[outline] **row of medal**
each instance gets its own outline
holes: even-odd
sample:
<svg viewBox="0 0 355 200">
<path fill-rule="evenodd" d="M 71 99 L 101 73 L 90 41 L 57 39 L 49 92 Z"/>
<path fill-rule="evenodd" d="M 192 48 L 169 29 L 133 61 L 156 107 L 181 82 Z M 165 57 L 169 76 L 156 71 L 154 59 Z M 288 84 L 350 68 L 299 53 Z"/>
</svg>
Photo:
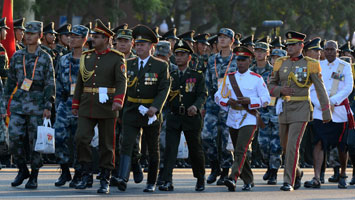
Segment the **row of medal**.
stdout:
<svg viewBox="0 0 355 200">
<path fill-rule="evenodd" d="M 192 91 L 194 87 L 196 82 L 196 78 L 188 78 L 190 79 L 186 79 L 185 90 L 185 92 L 192 92 Z"/>
<path fill-rule="evenodd" d="M 156 73 L 145 73 L 145 79 L 144 84 L 147 85 L 152 85 L 156 82 L 158 81 L 158 74 Z"/>
<path fill-rule="evenodd" d="M 296 66 L 295 69 L 295 75 L 296 79 L 300 82 L 302 82 L 302 80 L 304 80 L 307 76 L 307 67 L 302 67 Z"/>
</svg>

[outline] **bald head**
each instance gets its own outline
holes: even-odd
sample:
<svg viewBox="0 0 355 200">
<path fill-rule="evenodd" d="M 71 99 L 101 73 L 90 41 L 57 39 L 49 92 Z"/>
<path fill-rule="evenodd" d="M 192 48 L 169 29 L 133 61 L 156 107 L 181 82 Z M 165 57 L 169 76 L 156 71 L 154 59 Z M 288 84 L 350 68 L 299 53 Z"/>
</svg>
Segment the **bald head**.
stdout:
<svg viewBox="0 0 355 200">
<path fill-rule="evenodd" d="M 327 41 L 325 45 L 325 50 L 327 47 L 331 48 L 335 48 L 337 50 L 338 49 L 338 45 L 337 41 L 332 40 L 328 40 L 330 41 Z"/>
</svg>

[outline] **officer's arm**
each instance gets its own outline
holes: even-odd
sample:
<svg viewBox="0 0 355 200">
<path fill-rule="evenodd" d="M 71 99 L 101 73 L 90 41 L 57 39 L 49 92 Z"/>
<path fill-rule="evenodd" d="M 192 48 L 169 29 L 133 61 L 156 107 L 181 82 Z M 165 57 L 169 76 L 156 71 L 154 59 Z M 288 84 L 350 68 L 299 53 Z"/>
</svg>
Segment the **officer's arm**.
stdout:
<svg viewBox="0 0 355 200">
<path fill-rule="evenodd" d="M 6 103 L 9 101 L 11 95 L 15 88 L 17 84 L 17 80 L 15 64 L 15 54 L 14 54 L 10 61 L 10 67 L 8 73 L 8 77 L 5 86 L 4 95 Z M 18 86 L 20 87 L 22 85 Z M 23 84 L 21 83 L 20 83 L 19 84 Z"/>
<path fill-rule="evenodd" d="M 316 107 L 320 109 L 320 105 L 316 91 L 314 86 L 312 83 L 312 86 L 310 88 L 310 94 L 311 102 L 313 103 L 314 107 Z"/>
<path fill-rule="evenodd" d="M 122 56 L 120 56 L 119 60 L 120 61 L 116 63 L 115 70 L 115 86 L 116 90 L 114 96 L 114 102 L 118 103 L 123 107 L 125 95 L 126 94 L 127 84 L 126 74 L 127 68 L 124 60 Z"/>
<path fill-rule="evenodd" d="M 279 60 L 276 60 L 274 66 L 273 71 L 270 77 L 268 87 L 269 91 L 271 96 L 275 97 L 279 97 L 281 96 L 281 92 L 282 86 L 281 88 L 279 81 L 280 83 L 279 74 L 279 70 L 282 64 L 282 60 L 281 59 L 277 59 Z"/>
<path fill-rule="evenodd" d="M 56 102 L 55 101 L 55 80 L 54 69 L 52 59 L 48 54 L 47 60 L 47 64 L 46 68 L 47 68 L 44 79 L 44 101 L 45 103 L 44 108 L 50 111 L 52 107 L 52 103 Z"/>
<path fill-rule="evenodd" d="M 82 77 L 80 71 L 79 69 L 79 71 L 75 87 L 74 94 L 72 101 L 72 109 L 79 109 L 80 102 L 80 98 L 83 92 L 83 82 Z"/>
<path fill-rule="evenodd" d="M 158 109 L 158 113 L 160 113 L 164 105 L 170 91 L 171 82 L 168 68 L 168 64 L 166 62 L 162 62 L 164 63 L 160 64 L 164 66 L 160 73 L 158 74 L 158 78 L 160 79 L 158 83 L 159 83 L 158 88 L 158 92 L 152 104 L 150 105 Z"/>
<path fill-rule="evenodd" d="M 199 73 L 199 78 L 198 78 L 196 87 L 197 97 L 193 105 L 196 106 L 197 109 L 200 110 L 202 109 L 204 104 L 206 101 L 208 93 L 206 88 L 205 86 L 205 82 L 204 77 L 202 73 Z"/>
<path fill-rule="evenodd" d="M 320 71 L 320 67 L 319 62 L 314 62 L 318 64 L 314 64 L 315 66 L 309 68 L 310 72 L 310 77 L 314 85 L 320 104 L 320 107 L 322 111 L 322 117 L 324 121 L 327 120 L 331 120 L 332 116 L 331 115 L 329 100 L 328 95 L 325 88 L 321 75 Z"/>
<path fill-rule="evenodd" d="M 345 87 L 340 90 L 340 91 L 338 90 L 336 94 L 331 97 L 330 98 L 330 104 L 333 105 L 338 105 L 340 104 L 349 96 L 353 89 L 353 77 L 351 69 L 351 67 L 349 64 L 345 64 L 343 71 L 344 76 L 345 76 L 343 81 L 345 82 Z"/>
<path fill-rule="evenodd" d="M 258 85 L 256 89 L 257 89 L 257 97 L 250 97 L 250 104 L 248 105 L 249 109 L 255 109 L 267 106 L 270 103 L 271 99 L 269 92 L 265 83 L 262 77 L 260 77 L 258 81 L 259 84 Z"/>
</svg>

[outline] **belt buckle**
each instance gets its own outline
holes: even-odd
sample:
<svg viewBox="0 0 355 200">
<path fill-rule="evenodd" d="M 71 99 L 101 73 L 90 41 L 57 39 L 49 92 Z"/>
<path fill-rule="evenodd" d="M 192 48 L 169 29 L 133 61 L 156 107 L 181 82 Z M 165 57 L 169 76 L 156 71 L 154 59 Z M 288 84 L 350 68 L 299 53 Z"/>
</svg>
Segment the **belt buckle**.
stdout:
<svg viewBox="0 0 355 200">
<path fill-rule="evenodd" d="M 142 103 L 142 99 L 137 99 L 138 103 Z"/>
<path fill-rule="evenodd" d="M 285 101 L 288 102 L 291 100 L 291 96 L 285 96 Z"/>
<path fill-rule="evenodd" d="M 181 115 L 185 115 L 186 109 L 184 108 L 186 107 L 182 105 L 180 106 L 179 107 L 179 114 Z"/>
</svg>

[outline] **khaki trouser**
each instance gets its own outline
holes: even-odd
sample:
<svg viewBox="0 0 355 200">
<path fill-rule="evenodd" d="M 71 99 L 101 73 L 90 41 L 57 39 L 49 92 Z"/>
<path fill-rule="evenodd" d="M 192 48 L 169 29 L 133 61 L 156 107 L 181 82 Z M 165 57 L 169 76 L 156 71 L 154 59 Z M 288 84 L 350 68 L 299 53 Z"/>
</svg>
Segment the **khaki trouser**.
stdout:
<svg viewBox="0 0 355 200">
<path fill-rule="evenodd" d="M 299 149 L 302 139 L 305 130 L 308 122 L 294 122 L 296 123 L 284 124 L 280 124 L 279 135 L 280 133 L 280 140 L 283 151 L 285 155 L 284 179 L 284 183 L 287 183 L 293 186 L 294 186 L 296 176 L 300 176 L 301 175 L 301 171 L 298 164 L 299 156 Z"/>
<path fill-rule="evenodd" d="M 249 125 L 239 128 L 241 129 L 236 129 L 230 128 L 230 133 L 234 148 L 234 162 L 233 162 L 231 174 L 229 176 L 230 179 L 233 179 L 237 181 L 238 177 L 242 179 L 245 184 L 251 184 L 253 181 L 253 175 L 250 164 L 247 154 L 248 150 L 250 150 L 251 146 L 251 142 L 252 142 L 256 127 L 255 125 Z"/>
</svg>

